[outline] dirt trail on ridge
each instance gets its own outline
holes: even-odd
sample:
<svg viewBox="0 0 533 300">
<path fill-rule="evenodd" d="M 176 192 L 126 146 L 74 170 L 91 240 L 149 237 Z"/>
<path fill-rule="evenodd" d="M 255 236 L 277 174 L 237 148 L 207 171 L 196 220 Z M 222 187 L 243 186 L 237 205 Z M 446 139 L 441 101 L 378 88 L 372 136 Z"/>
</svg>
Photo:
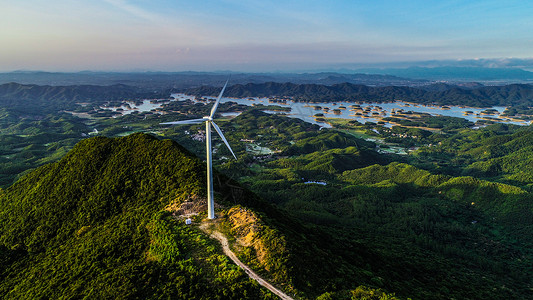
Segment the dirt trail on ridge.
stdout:
<svg viewBox="0 0 533 300">
<path fill-rule="evenodd" d="M 223 248 L 224 254 L 230 258 L 234 263 L 244 270 L 249 277 L 268 289 L 273 293 L 279 297 L 284 300 L 294 300 L 292 298 L 281 291 L 269 283 L 258 275 L 253 271 L 246 265 L 239 260 L 235 254 L 230 250 L 227 238 L 220 232 L 216 230 L 213 230 L 210 235 L 210 237 L 217 239 L 221 244 Z M 203 223 L 198 227 L 204 232 L 208 233 L 209 224 Z"/>
</svg>

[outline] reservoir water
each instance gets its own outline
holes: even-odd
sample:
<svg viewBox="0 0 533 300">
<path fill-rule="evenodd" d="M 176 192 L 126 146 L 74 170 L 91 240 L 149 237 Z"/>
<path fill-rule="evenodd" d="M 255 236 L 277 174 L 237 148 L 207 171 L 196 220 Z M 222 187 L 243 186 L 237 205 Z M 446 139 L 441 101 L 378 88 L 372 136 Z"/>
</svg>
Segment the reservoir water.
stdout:
<svg viewBox="0 0 533 300">
<path fill-rule="evenodd" d="M 116 111 L 120 109 L 120 111 L 122 115 L 126 115 L 131 113 L 135 111 L 142 112 L 152 111 L 161 107 L 163 103 L 153 103 L 149 100 L 143 100 L 141 104 L 137 105 L 132 101 L 126 101 L 122 106 L 118 107 L 113 107 L 103 106 L 100 108 Z"/>
<path fill-rule="evenodd" d="M 488 115 L 482 113 L 488 108 L 477 108 L 453 106 L 439 106 L 423 105 L 398 101 L 387 103 L 355 103 L 351 102 L 317 103 L 296 102 L 289 100 L 281 102 L 272 102 L 267 98 L 228 98 L 222 97 L 221 103 L 232 102 L 249 106 L 262 104 L 266 106 L 273 105 L 290 108 L 290 111 L 283 112 L 272 110 L 264 110 L 268 113 L 283 113 L 290 117 L 298 118 L 311 123 L 319 125 L 323 127 L 331 127 L 329 124 L 317 121 L 316 117 L 330 117 L 356 120 L 362 123 L 371 122 L 377 123 L 381 118 L 386 117 L 394 116 L 394 113 L 403 113 L 407 112 L 420 113 L 426 113 L 435 116 L 439 115 L 444 116 L 463 118 L 472 122 L 475 122 L 484 118 L 498 118 L 499 122 L 511 124 L 524 125 L 529 125 L 530 121 L 513 120 L 499 115 L 505 110 L 505 107 L 492 107 L 494 114 Z M 162 108 L 166 101 L 159 101 L 154 103 L 148 100 L 144 100 L 141 105 L 137 105 L 133 102 L 128 102 L 120 107 L 122 115 L 128 114 L 134 111 L 145 112 Z M 194 97 L 180 93 L 171 95 L 174 99 L 170 101 L 181 101 L 190 100 L 195 102 Z M 240 112 L 226 112 L 221 114 L 226 117 L 232 117 L 237 116 Z M 118 107 L 102 107 L 115 111 L 120 108 Z M 203 97 L 212 100 L 217 99 L 214 97 Z M 390 126 L 392 125 L 385 122 L 385 126 Z"/>
<path fill-rule="evenodd" d="M 248 106 L 260 104 L 265 105 L 274 105 L 291 108 L 290 112 L 285 112 L 289 117 L 293 117 L 301 119 L 305 121 L 325 127 L 330 127 L 328 124 L 316 121 L 315 115 L 320 114 L 327 118 L 330 117 L 356 120 L 362 123 L 371 122 L 377 123 L 381 118 L 393 116 L 393 112 L 400 113 L 410 111 L 414 113 L 426 113 L 435 116 L 439 115 L 444 116 L 463 118 L 472 122 L 475 122 L 484 118 L 499 118 L 502 123 L 522 125 L 529 125 L 531 122 L 525 121 L 513 120 L 499 116 L 507 107 L 492 107 L 495 111 L 493 115 L 482 114 L 488 108 L 477 108 L 453 106 L 443 106 L 423 105 L 398 101 L 387 103 L 355 103 L 351 102 L 317 103 L 296 102 L 287 100 L 282 103 L 276 102 L 270 102 L 268 98 L 226 98 L 222 97 L 221 102 L 234 102 Z M 179 101 L 190 100 L 194 101 L 194 96 L 189 96 L 182 94 L 173 94 L 172 96 Z M 203 97 L 212 100 L 217 99 L 214 97 Z M 269 113 L 279 113 L 275 111 L 265 111 Z M 386 123 L 385 126 L 392 126 Z"/>
</svg>

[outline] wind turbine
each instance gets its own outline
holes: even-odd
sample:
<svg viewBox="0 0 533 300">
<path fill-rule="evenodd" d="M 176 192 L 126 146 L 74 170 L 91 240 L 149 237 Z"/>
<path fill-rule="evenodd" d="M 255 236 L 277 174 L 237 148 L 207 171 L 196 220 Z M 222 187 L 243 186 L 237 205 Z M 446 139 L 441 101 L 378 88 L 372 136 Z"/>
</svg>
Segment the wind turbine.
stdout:
<svg viewBox="0 0 533 300">
<path fill-rule="evenodd" d="M 208 200 L 208 219 L 215 219 L 214 206 L 213 182 L 212 165 L 212 157 L 211 134 L 211 126 L 213 127 L 222 139 L 234 157 L 236 159 L 237 159 L 228 142 L 224 136 L 220 128 L 214 123 L 213 119 L 222 96 L 227 85 L 228 81 L 227 80 L 223 88 L 215 102 L 212 108 L 209 116 L 206 116 L 200 119 L 195 119 L 179 121 L 159 123 L 163 125 L 188 124 L 197 124 L 205 122 L 206 128 L 206 139 L 207 161 L 207 178 Z"/>
</svg>

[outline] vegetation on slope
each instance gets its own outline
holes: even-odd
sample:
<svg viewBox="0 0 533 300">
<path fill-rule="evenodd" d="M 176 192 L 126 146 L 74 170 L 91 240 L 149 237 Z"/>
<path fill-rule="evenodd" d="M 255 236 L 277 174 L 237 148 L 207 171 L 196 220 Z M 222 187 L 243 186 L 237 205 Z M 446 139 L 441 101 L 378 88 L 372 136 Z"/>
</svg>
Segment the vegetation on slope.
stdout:
<svg viewBox="0 0 533 300">
<path fill-rule="evenodd" d="M 441 172 L 456 175 L 469 175 L 516 185 L 526 188 L 531 189 L 533 181 L 533 132 L 531 127 L 497 124 L 476 130 L 462 130 L 447 136 L 440 136 L 438 142 L 434 141 L 432 147 L 423 147 L 416 152 L 412 160 L 413 163 L 428 169 L 435 169 L 435 163 L 444 162 L 439 170 Z"/>
<path fill-rule="evenodd" d="M 0 186 L 7 186 L 13 183 L 15 179 L 24 174 L 26 170 L 38 167 L 44 164 L 58 160 L 62 157 L 82 138 L 82 134 L 85 134 L 91 131 L 87 125 L 77 118 L 67 114 L 49 114 L 41 117 L 27 116 L 22 117 L 14 112 L 0 107 Z"/>
<path fill-rule="evenodd" d="M 97 138 L 84 140 L 59 162 L 46 165 L 27 175 L 0 194 L 0 250 L 3 267 L 0 273 L 0 293 L 5 298 L 94 298 L 98 299 L 121 298 L 154 298 L 167 297 L 187 299 L 192 298 L 210 299 L 219 298 L 257 298 L 270 297 L 218 251 L 218 246 L 197 231 L 178 222 L 160 210 L 172 200 L 181 199 L 187 195 L 203 195 L 205 170 L 201 163 L 172 141 L 159 141 L 149 136 L 137 134 L 119 139 Z"/>
</svg>

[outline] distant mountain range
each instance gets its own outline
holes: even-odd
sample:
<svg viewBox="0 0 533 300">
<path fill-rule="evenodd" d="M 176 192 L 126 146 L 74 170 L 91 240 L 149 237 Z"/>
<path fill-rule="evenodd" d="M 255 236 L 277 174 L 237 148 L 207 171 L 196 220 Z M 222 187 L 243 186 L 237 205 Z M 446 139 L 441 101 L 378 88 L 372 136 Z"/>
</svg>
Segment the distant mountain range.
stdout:
<svg viewBox="0 0 533 300">
<path fill-rule="evenodd" d="M 514 68 L 499 68 L 477 67 L 434 67 L 430 68 L 426 67 L 411 67 L 407 68 L 389 68 L 379 69 L 375 68 L 365 69 L 358 69 L 354 71 L 356 72 L 372 74 L 384 74 L 408 78 L 414 79 L 435 80 L 458 81 L 494 81 L 498 82 L 521 81 L 533 81 L 533 72 L 526 71 L 522 69 Z"/>
<path fill-rule="evenodd" d="M 74 101 L 100 100 L 104 100 L 110 98 L 134 98 L 138 97 L 142 90 L 133 86 L 123 85 L 118 84 L 111 86 L 83 85 L 59 86 L 45 86 L 29 84 L 10 83 L 0 85 L 0 99 L 12 99 L 27 100 L 40 99 L 44 97 L 47 99 Z"/>
<path fill-rule="evenodd" d="M 225 95 L 238 98 L 251 97 L 290 96 L 299 101 L 322 102 L 348 101 L 361 102 L 389 102 L 397 100 L 426 104 L 455 105 L 462 105 L 478 107 L 500 106 L 533 105 L 533 86 L 526 84 L 515 84 L 503 86 L 481 86 L 477 85 L 463 86 L 440 84 L 431 85 L 420 88 L 401 86 L 373 87 L 346 83 L 330 85 L 279 83 L 270 82 L 261 84 L 234 85 L 226 89 Z M 187 93 L 200 96 L 215 95 L 219 92 L 219 88 L 205 86 L 187 90 Z"/>
<path fill-rule="evenodd" d="M 342 101 L 365 102 L 380 102 L 403 101 L 425 104 L 452 105 L 461 105 L 479 107 L 533 105 L 533 85 L 525 84 L 516 84 L 501 86 L 485 86 L 478 84 L 472 84 L 452 85 L 441 83 L 419 87 L 397 86 L 374 87 L 365 85 L 346 83 L 329 85 L 313 84 L 301 84 L 268 82 L 260 83 L 236 84 L 228 87 L 225 96 L 238 98 L 255 97 L 288 96 L 298 101 L 315 102 L 331 102 Z M 220 87 L 208 86 L 177 90 L 170 89 L 150 92 L 148 89 L 125 85 L 99 86 L 94 85 L 50 86 L 26 85 L 14 83 L 0 85 L 0 106 L 24 109 L 31 109 L 35 104 L 39 104 L 41 110 L 48 107 L 52 110 L 65 109 L 73 106 L 77 102 L 84 102 L 103 103 L 107 101 L 164 98 L 169 97 L 172 91 L 181 91 L 193 95 L 202 96 L 217 95 L 220 91 Z"/>
<path fill-rule="evenodd" d="M 88 102 L 101 104 L 108 101 L 121 100 L 130 100 L 160 98 L 169 97 L 169 91 L 163 92 L 152 92 L 133 86 L 118 84 L 109 86 L 87 85 L 54 86 L 46 85 L 44 86 L 31 84 L 8 83 L 0 85 L 0 107 L 6 107 L 26 112 L 33 111 L 41 113 L 45 112 L 54 112 L 65 109 L 72 109 L 76 107 L 76 102 Z"/>
<path fill-rule="evenodd" d="M 0 73 L 0 84 L 4 83 L 15 82 L 23 84 L 32 84 L 57 86 L 76 85 L 109 85 L 124 84 L 153 90 L 190 88 L 205 85 L 222 85 L 231 76 L 231 84 L 276 82 L 283 83 L 288 82 L 300 84 L 321 84 L 328 85 L 347 82 L 375 86 L 386 86 L 390 85 L 409 86 L 416 86 L 430 84 L 427 80 L 418 79 L 414 80 L 390 75 L 353 73 L 349 74 L 330 72 L 308 73 L 243 73 L 221 72 L 146 72 L 132 73 L 98 72 L 59 73 L 49 72 L 38 72 L 19 71 L 7 73 Z"/>
<path fill-rule="evenodd" d="M 513 83 L 526 83 L 533 82 L 533 72 L 527 71 L 516 65 L 488 67 L 484 64 L 479 66 L 468 64 L 461 66 L 430 65 L 392 68 L 347 68 L 331 69 L 311 72 L 291 73 L 241 73 L 228 71 L 210 72 L 99 72 L 86 71 L 72 73 L 33 71 L 19 71 L 0 73 L 0 84 L 14 82 L 29 84 L 60 86 L 71 85 L 109 85 L 122 84 L 155 90 L 168 89 L 180 89 L 196 87 L 204 85 L 216 85 L 221 86 L 231 75 L 231 84 L 264 83 L 268 82 L 304 84 L 315 84 L 330 85 L 342 83 L 348 83 L 375 86 L 410 86 L 414 87 L 426 85 L 441 81 L 452 83 L 471 82 L 478 82 L 490 85 L 501 85 Z"/>
</svg>

